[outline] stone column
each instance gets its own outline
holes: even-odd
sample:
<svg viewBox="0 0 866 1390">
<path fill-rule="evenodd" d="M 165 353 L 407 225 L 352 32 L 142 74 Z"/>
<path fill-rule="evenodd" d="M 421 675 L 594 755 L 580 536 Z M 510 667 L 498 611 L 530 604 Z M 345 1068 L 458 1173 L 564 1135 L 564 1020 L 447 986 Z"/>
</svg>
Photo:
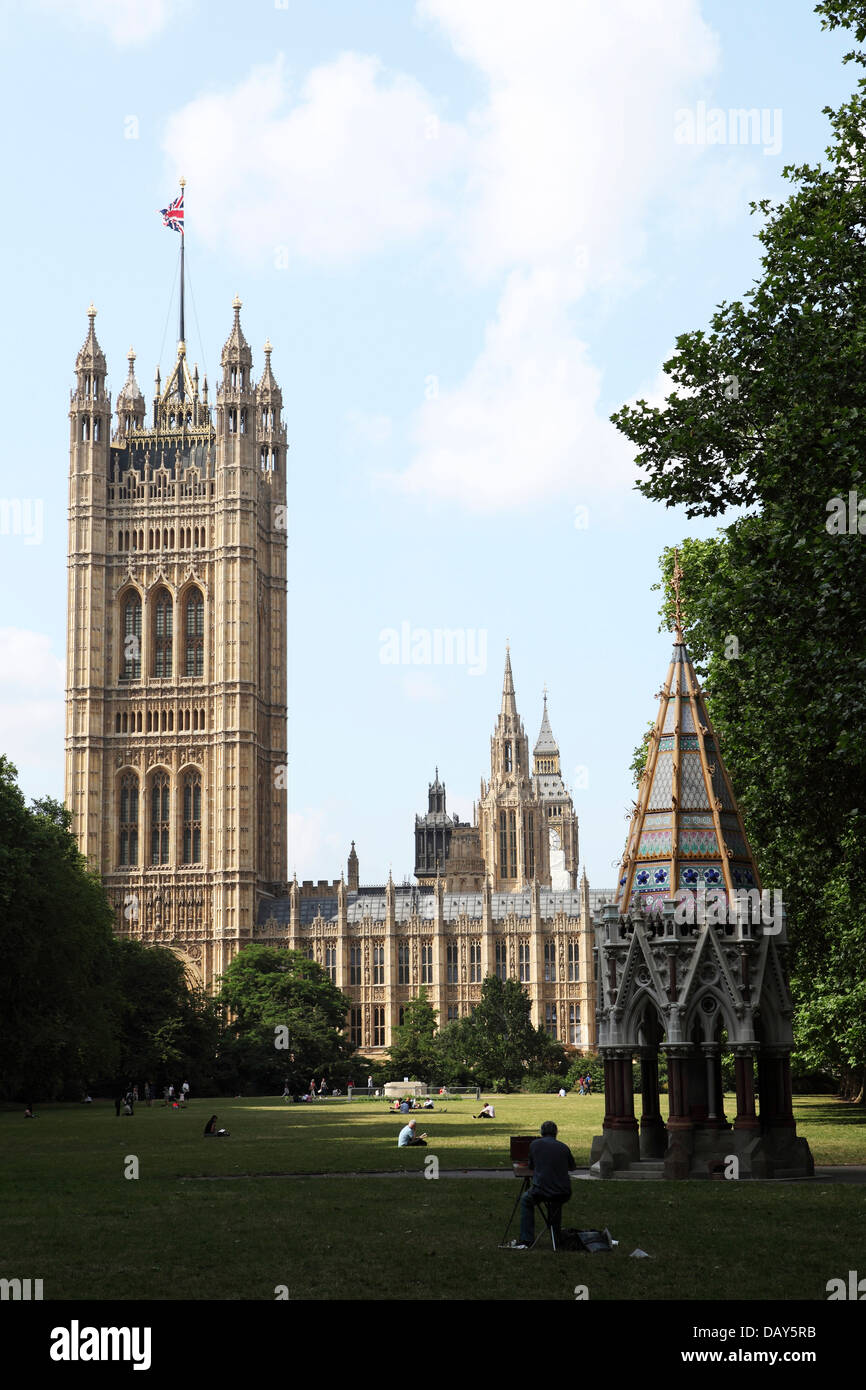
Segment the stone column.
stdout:
<svg viewBox="0 0 866 1390">
<path fill-rule="evenodd" d="M 447 1008 L 448 996 L 447 985 L 445 924 L 443 911 L 444 887 L 443 881 L 438 875 L 434 883 L 434 912 L 432 922 L 432 989 L 428 989 L 428 996 L 433 1007 L 438 1010 L 438 1028 L 444 1027 L 447 1021 Z"/>
<path fill-rule="evenodd" d="M 547 997 L 544 976 L 544 942 L 541 929 L 540 892 L 538 881 L 534 880 L 531 885 L 530 900 L 529 946 L 530 950 L 530 977 L 531 1021 L 536 1027 L 545 1028 L 545 1004 Z"/>
<path fill-rule="evenodd" d="M 393 1040 L 393 1031 L 398 1022 L 399 1012 L 397 980 L 396 896 L 394 884 L 389 871 L 389 877 L 386 887 L 386 913 L 384 941 L 384 1000 L 385 1038 L 384 1045 L 389 1048 Z"/>
<path fill-rule="evenodd" d="M 662 1157 L 666 1146 L 665 1127 L 660 1112 L 658 1057 L 657 1050 L 642 1049 L 640 1055 L 641 1087 L 640 1153 L 642 1158 Z"/>
<path fill-rule="evenodd" d="M 634 1113 L 634 1099 L 631 1066 L 632 1050 L 625 1048 L 618 1048 L 605 1055 L 605 1079 L 606 1109 L 604 1127 L 633 1133 L 637 1135 L 638 1128 Z"/>
<path fill-rule="evenodd" d="M 481 967 L 482 981 L 489 975 L 495 974 L 495 940 L 493 931 L 492 908 L 492 896 L 488 878 L 486 876 L 482 892 L 481 947 Z"/>
<path fill-rule="evenodd" d="M 704 1058 L 706 1070 L 707 1104 L 707 1118 L 702 1127 L 712 1129 L 722 1128 L 724 1123 L 720 1068 L 720 1049 L 718 1043 L 702 1043 L 701 1048 Z"/>
<path fill-rule="evenodd" d="M 758 1130 L 761 1126 L 756 1114 L 754 1082 L 754 1055 L 757 1045 L 740 1045 L 734 1047 L 737 1113 L 734 1125 L 734 1130 Z"/>
<path fill-rule="evenodd" d="M 692 1053 L 692 1045 L 682 1044 L 668 1044 L 665 1048 L 668 1058 L 669 1115 L 667 1129 L 689 1130 L 693 1129 L 693 1122 L 689 1114 L 687 1086 L 687 1065 Z"/>
<path fill-rule="evenodd" d="M 760 1128 L 795 1128 L 795 1121 L 793 1117 L 789 1050 L 784 1048 L 762 1048 L 758 1054 L 758 1069 L 760 1100 Z"/>
</svg>

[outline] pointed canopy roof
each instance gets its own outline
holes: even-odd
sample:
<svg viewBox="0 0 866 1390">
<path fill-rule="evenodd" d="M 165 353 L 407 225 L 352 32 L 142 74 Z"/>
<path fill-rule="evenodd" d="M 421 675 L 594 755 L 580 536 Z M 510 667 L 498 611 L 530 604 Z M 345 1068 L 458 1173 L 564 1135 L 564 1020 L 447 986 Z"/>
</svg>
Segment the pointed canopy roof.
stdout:
<svg viewBox="0 0 866 1390">
<path fill-rule="evenodd" d="M 144 398 L 134 374 L 134 365 L 136 358 L 135 351 L 131 347 L 127 355 L 129 363 L 128 376 L 118 395 L 118 408 L 123 401 L 144 408 Z"/>
<path fill-rule="evenodd" d="M 233 301 L 234 318 L 232 328 L 223 348 L 221 356 L 221 366 L 231 362 L 241 362 L 247 365 L 251 364 L 251 351 L 243 333 L 240 322 L 240 311 L 243 302 L 236 295 Z"/>
<path fill-rule="evenodd" d="M 188 403 L 197 398 L 198 394 L 197 371 L 195 377 L 191 376 L 187 364 L 185 343 L 181 342 L 178 346 L 178 353 L 176 361 L 161 393 L 161 403 L 167 405 L 175 401 L 183 400 Z"/>
<path fill-rule="evenodd" d="M 261 399 L 268 396 L 281 399 L 281 392 L 272 370 L 271 361 L 272 346 L 269 339 L 264 343 L 265 366 L 256 391 Z"/>
<path fill-rule="evenodd" d="M 506 645 L 506 653 L 501 710 L 502 715 L 510 716 L 514 719 L 518 719 L 510 655 L 510 646 Z"/>
<path fill-rule="evenodd" d="M 106 369 L 106 360 L 95 334 L 95 319 L 97 311 L 91 302 L 88 311 L 89 328 L 85 341 L 76 357 L 76 370 L 94 369 L 104 373 Z"/>
<path fill-rule="evenodd" d="M 760 878 L 702 692 L 682 636 L 682 620 L 678 599 L 676 638 L 665 684 L 659 693 L 660 702 L 620 870 L 616 902 L 622 912 L 637 904 L 647 911 L 659 911 L 664 901 L 699 891 L 723 890 L 730 894 L 742 889 L 761 889 Z"/>
<path fill-rule="evenodd" d="M 539 735 L 533 750 L 535 755 L 542 754 L 553 754 L 558 755 L 559 750 L 550 725 L 547 707 L 547 694 L 545 689 L 543 716 Z"/>
</svg>

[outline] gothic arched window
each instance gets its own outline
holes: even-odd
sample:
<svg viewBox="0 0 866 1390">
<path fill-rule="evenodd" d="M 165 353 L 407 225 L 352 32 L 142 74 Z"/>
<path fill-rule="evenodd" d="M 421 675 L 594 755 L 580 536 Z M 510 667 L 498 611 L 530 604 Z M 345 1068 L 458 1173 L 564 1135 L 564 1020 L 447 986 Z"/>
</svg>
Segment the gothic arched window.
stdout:
<svg viewBox="0 0 866 1390">
<path fill-rule="evenodd" d="M 155 775 L 151 783 L 150 800 L 151 862 L 158 865 L 169 863 L 169 820 L 170 798 L 169 778 L 166 773 L 160 772 Z"/>
<path fill-rule="evenodd" d="M 141 649 L 142 611 L 140 595 L 131 592 L 122 603 L 122 646 L 120 668 L 120 679 L 124 681 L 141 680 Z"/>
<path fill-rule="evenodd" d="M 153 609 L 154 629 L 153 674 L 157 677 L 171 677 L 173 662 L 172 652 L 173 642 L 173 599 L 164 587 L 156 592 Z"/>
<path fill-rule="evenodd" d="M 196 770 L 185 774 L 183 785 L 183 862 L 189 864 L 201 862 L 201 776 Z"/>
<path fill-rule="evenodd" d="M 204 600 L 200 590 L 193 588 L 187 595 L 185 606 L 185 676 L 202 676 L 204 664 Z"/>
<path fill-rule="evenodd" d="M 139 860 L 138 837 L 138 811 L 139 787 L 137 775 L 129 773 L 122 778 L 120 790 L 119 827 L 120 836 L 119 843 L 119 864 L 124 865 L 137 865 Z"/>
</svg>

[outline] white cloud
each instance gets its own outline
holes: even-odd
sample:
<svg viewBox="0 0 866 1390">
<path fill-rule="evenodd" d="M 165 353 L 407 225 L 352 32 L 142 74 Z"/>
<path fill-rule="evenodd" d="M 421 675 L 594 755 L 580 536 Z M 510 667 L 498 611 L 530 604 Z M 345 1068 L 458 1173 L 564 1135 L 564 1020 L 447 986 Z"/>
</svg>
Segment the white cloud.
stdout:
<svg viewBox="0 0 866 1390">
<path fill-rule="evenodd" d="M 489 327 L 484 348 L 465 381 L 424 404 L 418 416 L 413 462 L 403 473 L 382 478 L 403 492 L 458 499 L 471 510 L 497 510 L 548 499 L 551 494 L 568 493 L 584 505 L 600 491 L 628 487 L 633 477 L 630 445 L 595 411 L 600 389 L 600 373 L 591 363 L 586 346 L 573 335 L 559 292 L 559 278 L 550 271 L 536 271 L 528 275 L 516 272 L 508 278 L 496 322 Z"/>
<path fill-rule="evenodd" d="M 167 25 L 170 17 L 179 11 L 185 0 L 37 0 L 43 10 L 61 17 L 69 27 L 101 27 L 106 29 L 111 40 L 119 47 L 144 43 L 157 36 Z"/>
<path fill-rule="evenodd" d="M 168 119 L 163 146 L 177 173 L 188 178 L 187 208 L 190 226 L 214 245 L 224 241 L 237 254 L 325 262 L 338 262 L 377 252 L 417 236 L 446 215 L 438 187 L 457 160 L 463 138 L 459 129 L 439 119 L 430 98 L 412 77 L 386 73 L 376 57 L 347 53 L 310 71 L 298 94 L 291 93 L 282 56 L 254 70 L 232 90 L 199 96 Z"/>
<path fill-rule="evenodd" d="M 717 61 L 717 42 L 701 17 L 697 0 L 536 0 L 529 23 L 523 0 L 419 0 L 419 14 L 440 26 L 459 55 L 478 69 L 486 81 L 486 102 L 472 115 L 472 169 L 462 251 L 476 272 L 485 278 L 519 264 L 552 264 L 568 275 L 575 264 L 575 248 L 584 247 L 594 283 L 634 262 L 641 249 L 641 218 L 647 197 L 659 195 L 666 170 L 684 169 L 683 147 L 674 142 L 673 110 L 708 76 Z"/>
<path fill-rule="evenodd" d="M 349 52 L 312 70 L 295 91 L 282 57 L 251 72 L 233 88 L 199 96 L 168 120 L 164 146 L 176 172 L 188 176 L 188 215 L 198 234 L 245 257 L 337 263 L 381 252 L 435 232 L 440 254 L 450 253 L 474 282 L 499 289 L 499 302 L 480 354 L 461 382 L 440 384 L 439 399 L 425 402 L 410 425 L 413 451 L 403 472 L 386 475 L 389 485 L 407 494 L 446 500 L 475 511 L 511 508 L 562 494 L 578 503 L 604 492 L 621 494 L 633 482 L 628 446 L 598 409 L 602 378 L 576 328 L 576 308 L 588 291 L 621 297 L 644 278 L 647 229 L 670 221 L 683 237 L 699 233 L 701 217 L 717 219 L 742 196 L 742 175 L 732 165 L 707 198 L 696 199 L 691 185 L 702 151 L 675 141 L 675 112 L 705 91 L 718 61 L 718 42 L 691 0 L 536 0 L 529 22 L 523 0 L 417 0 L 418 17 L 439 29 L 483 81 L 483 96 L 462 124 L 439 119 L 434 100 L 413 77 L 387 71 L 377 58 Z M 367 443 L 387 442 L 390 419 L 356 414 L 348 422 Z"/>
<path fill-rule="evenodd" d="M 388 479 L 397 488 L 489 512 L 565 494 L 582 503 L 604 492 L 622 493 L 634 479 L 630 447 L 596 410 L 602 382 L 568 312 L 590 287 L 621 291 L 640 277 L 646 213 L 661 194 L 666 201 L 691 168 L 673 137 L 673 108 L 712 70 L 718 49 L 693 0 L 633 0 L 575 5 L 572 0 L 539 0 L 528 24 L 524 4 L 491 0 L 419 0 L 419 14 L 441 26 L 460 56 L 478 68 L 487 82 L 486 100 L 470 119 L 471 162 L 466 211 L 457 228 L 459 254 L 470 273 L 487 282 L 505 277 L 495 321 L 488 326 L 484 348 L 462 383 L 422 406 L 416 420 L 414 456 L 404 472 Z"/>
</svg>

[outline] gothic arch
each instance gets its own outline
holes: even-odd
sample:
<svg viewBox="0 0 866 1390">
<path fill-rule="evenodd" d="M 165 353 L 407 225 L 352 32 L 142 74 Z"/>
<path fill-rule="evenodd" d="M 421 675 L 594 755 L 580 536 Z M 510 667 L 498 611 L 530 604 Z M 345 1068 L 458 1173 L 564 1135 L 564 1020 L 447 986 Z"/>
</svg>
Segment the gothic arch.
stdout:
<svg viewBox="0 0 866 1390">
<path fill-rule="evenodd" d="M 148 625 L 150 637 L 149 674 L 157 678 L 172 678 L 175 668 L 175 657 L 174 646 L 176 599 L 175 593 L 161 573 L 155 584 L 149 589 L 147 598 L 148 610 Z"/>
<path fill-rule="evenodd" d="M 176 830 L 178 850 L 177 859 L 181 866 L 203 866 L 205 837 L 204 830 L 204 772 L 200 765 L 190 762 L 180 768 L 177 775 L 177 788 L 176 807 L 177 825 Z"/>
<path fill-rule="evenodd" d="M 723 1025 L 727 1031 L 729 1042 L 739 1041 L 741 1026 L 724 992 L 716 984 L 707 984 L 692 994 L 688 1002 L 683 1024 L 683 1038 L 691 1038 L 695 1023 L 699 1022 L 704 1042 L 713 1042 L 717 1020 L 721 1018 Z M 710 1013 L 703 1006 L 703 1000 L 712 999 L 717 1007 Z"/>
<path fill-rule="evenodd" d="M 118 680 L 126 682 L 133 682 L 142 680 L 142 656 L 144 636 L 144 620 L 145 604 L 143 592 L 137 584 L 127 577 L 118 590 L 115 599 L 115 608 L 117 620 L 117 638 Z"/>
<path fill-rule="evenodd" d="M 175 792 L 174 781 L 171 770 L 162 763 L 148 768 L 145 783 L 144 832 L 144 862 L 149 867 L 169 865 L 174 857 L 171 832 L 172 808 Z"/>
<path fill-rule="evenodd" d="M 208 661 L 207 639 L 208 625 L 208 601 L 204 585 L 195 577 L 189 577 L 180 586 L 177 596 L 179 658 L 178 673 L 180 677 L 206 677 Z"/>
<path fill-rule="evenodd" d="M 651 1010 L 663 1036 L 667 1031 L 667 1023 L 661 1006 L 653 990 L 648 986 L 640 986 L 630 1001 L 621 1026 L 621 1036 L 626 1039 L 633 1040 L 637 1046 L 653 1046 L 651 1042 L 641 1043 L 638 1035 L 642 1022 Z"/>
</svg>

